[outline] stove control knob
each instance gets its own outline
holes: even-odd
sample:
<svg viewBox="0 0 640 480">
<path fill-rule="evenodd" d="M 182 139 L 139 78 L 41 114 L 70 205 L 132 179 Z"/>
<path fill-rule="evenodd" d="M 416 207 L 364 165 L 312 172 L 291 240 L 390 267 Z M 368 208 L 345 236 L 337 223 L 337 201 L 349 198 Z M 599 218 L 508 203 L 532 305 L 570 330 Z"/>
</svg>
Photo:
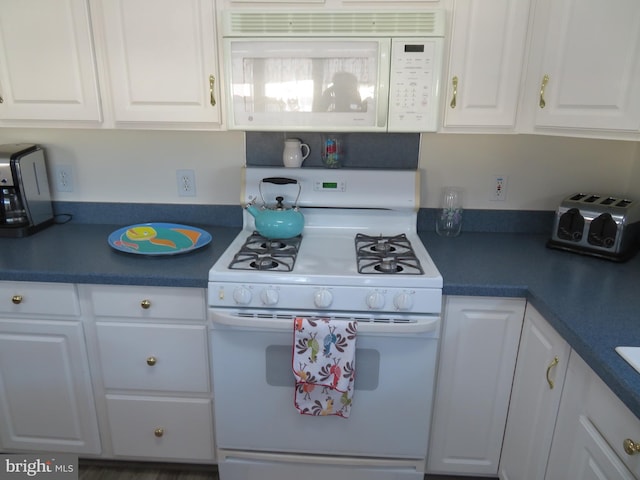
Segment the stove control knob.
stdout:
<svg viewBox="0 0 640 480">
<path fill-rule="evenodd" d="M 332 292 L 324 288 L 321 288 L 315 292 L 314 297 L 314 303 L 316 307 L 321 308 L 328 308 L 332 304 L 333 298 Z"/>
<path fill-rule="evenodd" d="M 373 291 L 368 294 L 366 298 L 366 302 L 367 306 L 371 309 L 378 310 L 383 308 L 385 304 L 385 298 L 384 294 L 378 291 Z"/>
<path fill-rule="evenodd" d="M 247 305 L 251 302 L 252 294 L 250 289 L 244 286 L 239 286 L 234 289 L 233 298 L 236 304 L 241 305 Z"/>
<path fill-rule="evenodd" d="M 397 310 L 401 310 L 405 311 L 411 309 L 413 305 L 413 298 L 411 294 L 406 292 L 402 292 L 395 295 L 394 300 L 394 305 Z"/>
<path fill-rule="evenodd" d="M 262 291 L 260 297 L 263 305 L 268 306 L 272 306 L 277 304 L 279 300 L 279 296 L 278 291 L 272 288 L 267 288 Z"/>
</svg>

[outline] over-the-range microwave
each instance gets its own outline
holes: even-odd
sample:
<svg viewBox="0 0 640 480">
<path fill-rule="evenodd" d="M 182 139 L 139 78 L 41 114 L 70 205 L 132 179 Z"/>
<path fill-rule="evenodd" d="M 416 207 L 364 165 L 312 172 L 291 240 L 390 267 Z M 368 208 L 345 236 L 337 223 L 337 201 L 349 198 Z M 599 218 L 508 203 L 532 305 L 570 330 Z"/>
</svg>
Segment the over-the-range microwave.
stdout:
<svg viewBox="0 0 640 480">
<path fill-rule="evenodd" d="M 229 10 L 222 12 L 224 83 L 226 91 L 228 128 L 239 130 L 280 131 L 424 132 L 437 130 L 444 37 L 444 12 L 438 9 L 403 11 L 327 11 L 310 9 L 306 11 Z"/>
</svg>

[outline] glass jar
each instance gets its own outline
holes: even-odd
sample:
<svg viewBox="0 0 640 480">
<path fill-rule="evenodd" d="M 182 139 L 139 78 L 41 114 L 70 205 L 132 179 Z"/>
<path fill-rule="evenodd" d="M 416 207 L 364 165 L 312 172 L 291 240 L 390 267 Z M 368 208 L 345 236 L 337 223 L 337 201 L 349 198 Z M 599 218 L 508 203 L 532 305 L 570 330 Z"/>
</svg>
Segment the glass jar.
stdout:
<svg viewBox="0 0 640 480">
<path fill-rule="evenodd" d="M 463 215 L 463 190 L 457 187 L 445 187 L 442 193 L 440 209 L 438 211 L 436 221 L 436 232 L 440 235 L 446 237 L 454 237 L 459 235 L 461 231 Z"/>
</svg>

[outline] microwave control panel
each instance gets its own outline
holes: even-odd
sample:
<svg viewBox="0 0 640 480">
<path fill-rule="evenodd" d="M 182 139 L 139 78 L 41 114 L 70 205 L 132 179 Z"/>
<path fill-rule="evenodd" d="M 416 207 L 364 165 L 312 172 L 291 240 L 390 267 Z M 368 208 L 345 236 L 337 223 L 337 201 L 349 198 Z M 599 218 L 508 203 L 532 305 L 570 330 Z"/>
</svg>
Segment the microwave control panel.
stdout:
<svg viewBox="0 0 640 480">
<path fill-rule="evenodd" d="M 392 41 L 390 81 L 389 88 L 389 107 L 388 132 L 420 132 L 437 130 L 438 116 L 438 107 L 437 103 L 443 54 L 443 38 L 428 38 L 400 39 L 394 38 Z"/>
</svg>

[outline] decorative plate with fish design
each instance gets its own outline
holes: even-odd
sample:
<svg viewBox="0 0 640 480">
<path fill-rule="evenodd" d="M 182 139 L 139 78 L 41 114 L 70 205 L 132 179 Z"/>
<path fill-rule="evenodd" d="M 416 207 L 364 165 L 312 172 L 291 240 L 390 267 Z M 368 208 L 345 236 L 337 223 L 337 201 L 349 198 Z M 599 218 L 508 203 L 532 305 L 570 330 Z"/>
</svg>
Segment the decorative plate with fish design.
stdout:
<svg viewBox="0 0 640 480">
<path fill-rule="evenodd" d="M 108 242 L 111 247 L 119 251 L 143 255 L 172 255 L 189 252 L 202 247 L 210 243 L 212 239 L 211 235 L 207 232 L 198 228 L 184 225 L 169 223 L 147 223 L 127 226 L 119 229 L 111 233 L 108 238 Z"/>
</svg>

